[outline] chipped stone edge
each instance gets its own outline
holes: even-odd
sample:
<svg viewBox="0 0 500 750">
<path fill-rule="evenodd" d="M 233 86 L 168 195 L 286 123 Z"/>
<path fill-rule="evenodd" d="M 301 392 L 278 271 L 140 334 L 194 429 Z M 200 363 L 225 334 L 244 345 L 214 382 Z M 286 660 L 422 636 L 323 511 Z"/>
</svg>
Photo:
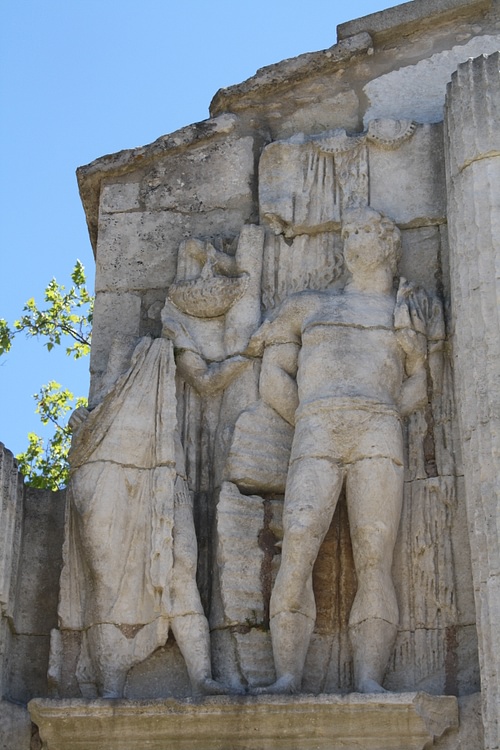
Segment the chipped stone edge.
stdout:
<svg viewBox="0 0 500 750">
<path fill-rule="evenodd" d="M 116 153 L 100 157 L 89 164 L 78 168 L 76 172 L 80 195 L 85 213 L 91 243 L 95 255 L 97 242 L 99 207 L 101 184 L 104 178 L 121 176 L 135 169 L 142 168 L 159 157 L 191 146 L 200 144 L 214 137 L 229 134 L 236 128 L 238 117 L 233 114 L 222 114 L 222 115 L 189 125 L 170 134 L 162 136 L 150 144 L 132 149 L 123 150 Z"/>
<path fill-rule="evenodd" d="M 210 105 L 210 114 L 214 116 L 230 111 L 234 112 L 248 106 L 251 95 L 258 92 L 259 97 L 264 96 L 271 90 L 290 88 L 299 81 L 307 77 L 325 72 L 330 72 L 339 64 L 344 63 L 356 55 L 370 53 L 373 47 L 371 37 L 368 33 L 364 32 L 350 37 L 325 50 L 303 54 L 259 69 L 254 76 L 237 85 L 219 89 L 214 96 Z"/>
<path fill-rule="evenodd" d="M 428 26 L 451 19 L 456 20 L 458 16 L 468 16 L 482 9 L 491 8 L 492 0 L 414 0 L 396 6 L 346 22 L 337 26 L 337 37 L 340 41 L 367 31 L 375 40 L 387 36 L 399 36 L 404 30 L 406 34 L 413 27 L 424 24 Z"/>
<path fill-rule="evenodd" d="M 433 696 L 419 691 L 415 696 L 413 703 L 417 713 L 421 718 L 430 736 L 436 739 L 442 736 L 445 731 L 451 729 L 458 729 L 459 725 L 459 717 L 458 702 L 455 703 L 455 712 L 453 716 L 443 713 L 443 711 L 439 711 Z"/>
<path fill-rule="evenodd" d="M 437 696 L 414 692 L 399 694 L 374 694 L 277 696 L 239 697 L 219 696 L 200 699 L 175 699 L 135 700 L 33 699 L 28 706 L 32 719 L 39 727 L 48 748 L 55 747 L 51 740 L 58 736 L 57 747 L 62 747 L 75 728 L 71 721 L 89 722 L 86 747 L 100 747 L 98 736 L 106 725 L 116 733 L 117 726 L 129 726 L 132 720 L 139 738 L 142 732 L 154 727 L 155 739 L 171 740 L 173 731 L 177 740 L 184 739 L 177 734 L 178 724 L 172 724 L 169 717 L 182 720 L 188 737 L 199 736 L 200 731 L 205 732 L 208 718 L 222 720 L 228 733 L 233 729 L 234 748 L 246 746 L 240 732 L 244 723 L 258 718 L 276 728 L 275 721 L 284 722 L 290 711 L 298 721 L 307 722 L 309 717 L 330 728 L 337 712 L 353 721 L 359 710 L 376 712 L 387 723 L 392 710 L 395 716 L 408 715 L 403 721 L 412 737 L 427 742 L 458 726 L 458 702 L 454 696 Z M 379 725 L 376 731 L 379 741 L 381 729 Z M 339 727 L 340 737 L 345 729 Z"/>
</svg>

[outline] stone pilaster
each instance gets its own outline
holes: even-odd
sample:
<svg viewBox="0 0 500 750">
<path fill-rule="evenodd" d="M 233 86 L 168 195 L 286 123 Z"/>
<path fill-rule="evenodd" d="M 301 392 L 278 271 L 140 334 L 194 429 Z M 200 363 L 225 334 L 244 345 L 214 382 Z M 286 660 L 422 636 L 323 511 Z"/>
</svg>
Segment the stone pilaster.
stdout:
<svg viewBox="0 0 500 750">
<path fill-rule="evenodd" d="M 455 388 L 461 423 L 461 433 L 473 568 L 480 656 L 486 750 L 497 750 L 500 746 L 500 305 L 500 100 L 499 53 L 467 61 L 460 65 L 448 85 L 445 111 L 448 207 L 451 285 L 454 331 Z"/>
</svg>

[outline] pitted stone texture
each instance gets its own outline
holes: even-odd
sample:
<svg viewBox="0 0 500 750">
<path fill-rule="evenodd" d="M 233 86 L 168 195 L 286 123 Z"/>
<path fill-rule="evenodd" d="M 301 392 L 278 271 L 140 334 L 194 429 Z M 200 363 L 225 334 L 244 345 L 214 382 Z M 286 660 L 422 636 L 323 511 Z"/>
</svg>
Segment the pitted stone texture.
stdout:
<svg viewBox="0 0 500 750">
<path fill-rule="evenodd" d="M 261 69 L 252 77 L 240 84 L 219 90 L 215 95 L 210 106 L 210 112 L 214 116 L 223 112 L 236 111 L 252 105 L 268 94 L 280 90 L 282 100 L 287 98 L 287 91 L 290 100 L 294 100 L 294 91 L 289 89 L 291 81 L 300 84 L 302 79 L 306 79 L 312 74 L 319 74 L 331 72 L 335 73 L 341 65 L 347 64 L 351 58 L 362 55 L 372 48 L 372 41 L 370 35 L 366 33 L 360 33 L 340 42 L 329 49 L 311 53 L 307 53 Z"/>
<path fill-rule="evenodd" d="M 141 298 L 138 294 L 126 291 L 118 292 L 97 292 L 94 307 L 94 323 L 92 335 L 92 343 L 90 363 L 91 379 L 89 402 L 91 408 L 101 401 L 105 392 L 114 382 L 129 366 L 131 356 L 140 333 L 141 315 Z"/>
<path fill-rule="evenodd" d="M 375 36 L 392 34 L 400 37 L 417 24 L 421 27 L 431 23 L 435 23 L 445 18 L 456 18 L 470 13 L 477 12 L 490 5 L 491 0 L 421 0 L 417 3 L 407 2 L 342 24 L 337 27 L 338 39 L 344 39 L 357 33 L 367 32 Z"/>
<path fill-rule="evenodd" d="M 128 212 L 102 215 L 97 249 L 96 274 L 96 291 L 144 291 L 154 288 L 166 288 L 174 281 L 178 247 L 183 240 L 192 236 L 212 238 L 221 235 L 236 236 L 250 214 L 248 205 L 247 210 L 218 208 L 205 212 L 192 213 L 168 210 L 160 211 Z"/>
<path fill-rule="evenodd" d="M 241 495 L 235 485 L 225 481 L 222 487 L 217 512 L 218 545 L 217 558 L 224 615 L 224 623 L 212 622 L 212 626 L 229 625 L 245 625 L 249 626 L 262 625 L 264 615 L 260 577 L 264 554 L 259 547 L 259 533 L 262 529 L 263 509 L 263 499 L 258 496 Z"/>
<path fill-rule="evenodd" d="M 50 639 L 49 635 L 13 634 L 10 641 L 10 649 L 7 660 L 8 674 L 8 697 L 17 702 L 26 704 L 31 698 L 49 695 L 47 674 L 49 665 L 49 659 Z"/>
<path fill-rule="evenodd" d="M 78 169 L 77 175 L 80 193 L 85 210 L 91 243 L 95 252 L 98 233 L 98 215 L 102 183 L 106 181 L 104 186 L 102 208 L 111 211 L 132 210 L 137 208 L 137 188 L 124 186 L 125 182 L 121 180 L 121 176 L 135 170 L 140 170 L 168 154 L 174 154 L 185 149 L 205 144 L 215 138 L 228 136 L 238 127 L 238 118 L 231 114 L 225 114 L 219 117 L 192 124 L 172 133 L 161 137 L 148 146 L 125 150 L 106 156 Z M 113 190 L 114 181 L 121 186 Z M 112 186 L 109 191 L 106 186 Z"/>
<path fill-rule="evenodd" d="M 397 149 L 389 150 L 370 144 L 369 154 L 370 174 L 370 205 L 389 216 L 401 226 L 419 226 L 434 223 L 443 223 L 446 211 L 444 165 L 442 141 L 442 125 L 424 124 L 417 126 L 412 137 L 402 143 Z"/>
<path fill-rule="evenodd" d="M 26 488 L 24 507 L 23 536 L 20 560 L 20 573 L 17 590 L 14 624 L 16 633 L 37 636 L 48 635 L 57 622 L 58 581 L 62 565 L 62 550 L 65 502 L 65 494 Z"/>
<path fill-rule="evenodd" d="M 457 45 L 451 49 L 438 52 L 426 59 L 420 61 L 414 65 L 408 65 L 380 76 L 366 84 L 363 90 L 369 101 L 369 105 L 364 116 L 364 122 L 380 117 L 410 118 L 422 122 L 438 122 L 442 120 L 446 86 L 457 65 L 476 55 L 495 52 L 500 45 L 500 36 L 485 35 L 471 39 L 466 44 Z"/>
<path fill-rule="evenodd" d="M 417 125 L 410 120 L 383 119 L 367 123 L 367 132 L 350 135 L 342 129 L 328 131 L 309 137 L 298 134 L 286 140 L 273 142 L 264 149 L 259 166 L 259 209 L 262 223 L 269 226 L 276 235 L 281 232 L 289 239 L 338 229 L 345 209 L 367 205 L 384 213 L 401 226 L 419 226 L 432 223 L 443 223 L 445 215 L 445 181 L 441 125 Z"/>
<path fill-rule="evenodd" d="M 448 86 L 447 126 L 448 134 L 453 146 L 448 153 L 447 167 L 451 180 L 455 179 L 461 171 L 476 161 L 500 156 L 500 140 L 496 126 L 500 120 L 500 102 L 498 78 L 499 54 L 487 54 L 489 50 L 484 50 L 484 54 L 476 60 L 459 66 Z"/>
<path fill-rule="evenodd" d="M 141 209 L 140 199 L 140 184 L 136 182 L 129 182 L 122 178 L 122 180 L 103 185 L 101 189 L 100 206 L 100 212 L 105 213 L 116 213 Z"/>
<path fill-rule="evenodd" d="M 128 184 L 121 176 L 114 185 L 111 177 L 107 178 L 103 188 L 97 249 L 96 291 L 128 291 L 167 287 L 175 277 L 178 246 L 182 240 L 190 236 L 212 237 L 220 235 L 235 237 L 243 224 L 251 218 L 253 207 L 252 187 L 254 163 L 254 138 L 229 136 L 226 140 L 213 140 L 163 157 L 147 168 L 140 170 Z"/>
<path fill-rule="evenodd" d="M 0 699 L 0 750 L 30 750 L 30 746 L 32 731 L 31 719 L 27 709 L 21 706 L 13 704 Z"/>
<path fill-rule="evenodd" d="M 400 265 L 401 275 L 415 281 L 434 293 L 438 292 L 441 283 L 440 242 L 439 226 L 426 226 L 402 231 L 402 259 Z"/>
<path fill-rule="evenodd" d="M 500 742 L 500 548 L 500 484 L 499 473 L 500 451 L 500 382 L 498 376 L 500 365 L 500 277 L 498 261 L 500 254 L 500 143 L 498 120 L 500 94 L 499 53 L 487 57 L 483 56 L 462 64 L 454 75 L 447 92 L 446 129 L 451 287 L 454 318 L 454 350 L 456 361 L 456 394 L 461 420 L 466 497 L 469 522 L 477 617 L 486 749 L 496 750 Z"/>
<path fill-rule="evenodd" d="M 307 696 L 298 697 L 262 696 L 258 698 L 210 698 L 199 702 L 166 700 L 152 702 L 112 701 L 32 701 L 29 706 L 32 718 L 38 725 L 47 750 L 133 750 L 146 746 L 152 750 L 161 750 L 167 746 L 173 750 L 331 750 L 332 746 L 336 748 L 372 750 L 421 750 L 433 747 L 433 741 L 458 723 L 457 700 L 453 697 L 431 697 L 421 693 L 407 693 L 399 695 Z"/>
<path fill-rule="evenodd" d="M 146 173 L 140 184 L 139 200 L 145 210 L 179 210 L 183 212 L 199 212 L 217 209 L 239 209 L 241 205 L 248 204 L 251 199 L 249 181 L 253 171 L 253 137 L 230 138 L 202 147 L 190 149 L 180 154 L 170 156 L 155 163 Z"/>
<path fill-rule="evenodd" d="M 435 743 L 434 747 L 438 750 L 484 750 L 484 737 L 481 713 L 481 697 L 480 693 L 469 694 L 458 698 L 459 718 L 459 727 L 446 731 L 442 737 Z"/>
<path fill-rule="evenodd" d="M 48 694 L 47 674 L 49 657 L 49 633 L 57 621 L 58 582 L 61 568 L 64 519 L 64 492 L 57 493 L 26 487 L 23 494 L 22 528 L 12 605 L 13 616 L 10 622 L 9 646 L 4 655 L 5 682 L 4 695 L 16 701 L 25 702 L 35 696 L 44 696 Z"/>
<path fill-rule="evenodd" d="M 15 611 L 18 565 L 21 545 L 24 491 L 23 479 L 18 470 L 17 463 L 12 453 L 0 442 L 0 697 L 9 695 L 10 685 L 8 670 L 9 659 L 12 654 L 12 622 Z"/>
</svg>

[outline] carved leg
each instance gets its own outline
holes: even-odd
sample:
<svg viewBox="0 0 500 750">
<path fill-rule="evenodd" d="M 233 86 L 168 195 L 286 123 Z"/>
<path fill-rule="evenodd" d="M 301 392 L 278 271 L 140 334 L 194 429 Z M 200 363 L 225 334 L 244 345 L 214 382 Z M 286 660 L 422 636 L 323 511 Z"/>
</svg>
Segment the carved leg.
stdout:
<svg viewBox="0 0 500 750">
<path fill-rule="evenodd" d="M 160 645 L 164 644 L 168 636 L 169 622 L 166 617 L 160 617 L 152 622 L 141 626 L 134 626 L 127 632 L 128 626 L 117 626 L 110 624 L 91 625 L 86 634 L 86 644 L 88 651 L 88 657 L 83 653 L 78 666 L 77 678 L 84 696 L 89 695 L 88 674 L 93 674 L 98 692 L 102 697 L 118 698 L 123 697 L 126 680 L 129 670 L 149 657 Z"/>
<path fill-rule="evenodd" d="M 348 470 L 346 489 L 354 562 L 358 580 L 358 589 L 349 618 L 350 634 L 354 659 L 355 686 L 359 692 L 383 692 L 382 681 L 395 640 L 399 618 L 398 606 L 391 574 L 393 553 L 401 512 L 403 492 L 403 468 L 387 458 L 372 458 L 362 460 L 352 465 Z"/>
<path fill-rule="evenodd" d="M 374 618 L 368 618 L 364 622 L 354 625 L 350 623 L 349 634 L 354 655 L 354 677 L 356 691 L 364 693 L 378 693 L 387 692 L 382 686 L 383 677 L 392 651 L 397 633 L 397 626 L 382 619 Z"/>
<path fill-rule="evenodd" d="M 171 625 L 177 643 L 184 658 L 194 694 L 204 694 L 211 695 L 232 693 L 237 695 L 245 690 L 226 686 L 212 678 L 210 651 L 210 639 L 208 623 L 205 616 L 200 614 L 189 614 L 176 617 L 172 620 Z"/>
<path fill-rule="evenodd" d="M 118 698 L 123 697 L 126 678 L 129 669 L 132 665 L 130 654 L 130 644 L 117 627 L 109 624 L 92 625 L 88 630 L 86 636 L 93 666 L 98 694 L 102 697 L 109 698 Z"/>
<path fill-rule="evenodd" d="M 175 505 L 174 514 L 174 561 L 171 584 L 172 614 L 171 627 L 178 646 L 184 658 L 194 694 L 212 694 L 243 693 L 244 689 L 240 687 L 228 687 L 212 678 L 210 638 L 208 623 L 204 614 L 196 581 L 197 545 L 192 510 L 189 502 Z"/>
<path fill-rule="evenodd" d="M 316 609 L 312 585 L 312 570 L 322 542 L 330 525 L 342 485 L 342 470 L 326 459 L 302 458 L 295 461 L 290 469 L 287 485 L 283 518 L 284 533 L 281 565 L 272 594 L 270 607 L 273 650 L 277 680 L 272 686 L 254 690 L 259 693 L 292 693 L 300 690 L 304 665 L 316 617 Z"/>
</svg>

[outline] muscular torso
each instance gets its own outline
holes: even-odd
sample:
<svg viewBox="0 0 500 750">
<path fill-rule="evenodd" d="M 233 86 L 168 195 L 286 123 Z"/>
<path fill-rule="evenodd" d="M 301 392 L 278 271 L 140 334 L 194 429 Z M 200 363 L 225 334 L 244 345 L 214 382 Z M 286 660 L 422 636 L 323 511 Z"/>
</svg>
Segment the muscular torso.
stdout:
<svg viewBox="0 0 500 750">
<path fill-rule="evenodd" d="M 393 408 L 397 404 L 404 374 L 403 354 L 396 340 L 393 320 L 395 299 L 392 295 L 367 294 L 347 290 L 341 293 L 333 294 L 310 295 L 301 324 L 301 347 L 299 356 L 297 378 L 300 405 L 324 398 L 351 399 L 356 402 L 386 405 Z"/>
</svg>

